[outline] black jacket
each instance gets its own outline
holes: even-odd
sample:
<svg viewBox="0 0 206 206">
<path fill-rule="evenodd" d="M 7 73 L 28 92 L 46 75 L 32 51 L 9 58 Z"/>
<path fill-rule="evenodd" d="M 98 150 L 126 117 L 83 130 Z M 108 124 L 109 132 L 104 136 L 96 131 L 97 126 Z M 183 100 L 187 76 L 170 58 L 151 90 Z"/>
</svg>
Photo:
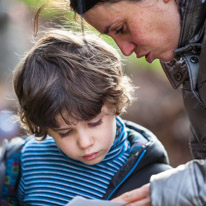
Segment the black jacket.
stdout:
<svg viewBox="0 0 206 206">
<path fill-rule="evenodd" d="M 181 31 L 178 49 L 175 50 L 176 57 L 169 63 L 162 63 L 162 66 L 170 82 L 174 88 L 178 88 L 182 83 L 183 91 L 182 89 L 185 108 L 189 118 L 191 124 L 190 143 L 190 147 L 194 158 L 199 159 L 206 159 L 206 1 L 200 0 L 180 0 L 180 11 L 182 20 L 181 27 Z"/>
<path fill-rule="evenodd" d="M 166 170 L 171 169 L 171 168 L 168 164 L 168 157 L 166 152 L 163 146 L 157 138 L 150 131 L 143 127 L 139 125 L 129 121 L 125 121 L 126 126 L 129 130 L 129 140 L 131 144 L 132 149 L 132 153 L 123 168 L 116 173 L 112 180 L 106 193 L 102 199 L 111 199 L 131 190 L 139 187 L 149 182 L 151 175 L 159 173 Z M 146 145 L 142 145 L 139 151 L 139 143 L 135 141 L 135 136 L 139 136 L 140 134 L 149 141 Z"/>
<path fill-rule="evenodd" d="M 169 63 L 162 63 L 163 68 L 173 87 L 176 88 L 182 85 L 182 90 L 185 107 L 187 113 L 190 121 L 191 132 L 190 133 L 190 146 L 193 157 L 199 160 L 193 160 L 187 163 L 169 171 L 165 171 L 164 173 L 152 176 L 151 181 L 151 190 L 152 206 L 181 206 L 188 205 L 186 206 L 206 205 L 206 143 L 206 0 L 180 0 L 181 27 L 181 31 L 179 43 L 179 48 L 175 50 L 176 57 Z"/>
</svg>

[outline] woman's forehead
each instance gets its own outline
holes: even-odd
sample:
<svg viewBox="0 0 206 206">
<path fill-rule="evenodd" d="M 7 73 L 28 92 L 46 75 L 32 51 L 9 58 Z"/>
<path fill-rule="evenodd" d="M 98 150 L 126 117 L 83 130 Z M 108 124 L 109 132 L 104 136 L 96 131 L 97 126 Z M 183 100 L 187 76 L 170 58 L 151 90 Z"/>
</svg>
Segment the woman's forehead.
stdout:
<svg viewBox="0 0 206 206">
<path fill-rule="evenodd" d="M 104 24 L 120 19 L 131 19 L 135 18 L 136 14 L 139 10 L 139 9 L 147 3 L 143 2 L 148 0 L 140 1 L 130 1 L 120 0 L 120 1 L 113 3 L 106 2 L 97 4 L 92 8 L 83 14 L 83 18 L 90 24 L 95 27 L 97 27 L 99 23 L 100 24 Z M 156 1 L 158 0 L 149 0 L 152 2 Z"/>
<path fill-rule="evenodd" d="M 137 11 L 142 8 L 149 8 L 148 11 L 149 13 L 151 10 L 151 7 L 159 6 L 161 10 L 162 5 L 170 1 L 175 1 L 176 3 L 176 0 L 138 0 L 134 1 L 130 0 L 120 0 L 115 2 L 111 1 L 102 2 L 98 3 L 95 5 L 90 9 L 83 14 L 83 17 L 87 20 L 91 20 L 92 18 L 95 20 L 99 20 L 103 18 L 109 18 L 112 13 L 114 17 L 115 16 L 119 16 L 123 15 L 124 16 L 125 14 L 131 17 L 132 19 L 132 16 L 135 16 L 136 12 Z M 156 15 L 162 15 L 157 13 Z"/>
<path fill-rule="evenodd" d="M 121 2 L 110 4 L 112 3 L 100 3 L 96 5 L 91 9 L 84 14 L 83 17 L 87 22 L 98 30 L 102 33 L 104 33 L 104 28 L 113 22 L 117 19 L 124 18 L 125 14 L 125 10 L 124 7 Z"/>
</svg>

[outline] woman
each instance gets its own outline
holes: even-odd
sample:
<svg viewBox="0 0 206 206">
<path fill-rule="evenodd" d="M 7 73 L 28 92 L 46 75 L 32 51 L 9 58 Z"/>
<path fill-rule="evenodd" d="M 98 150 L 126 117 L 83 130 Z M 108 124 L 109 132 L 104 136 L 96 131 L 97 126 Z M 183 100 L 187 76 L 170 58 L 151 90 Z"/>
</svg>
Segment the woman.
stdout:
<svg viewBox="0 0 206 206">
<path fill-rule="evenodd" d="M 195 159 L 200 159 L 191 161 L 186 164 L 160 174 L 152 176 L 150 183 L 140 188 L 127 193 L 114 200 L 117 201 L 124 201 L 133 205 L 183 205 L 206 205 L 206 161 L 204 160 L 206 156 L 206 27 L 205 23 L 206 17 L 206 0 L 110 0 L 70 0 L 70 7 L 77 13 L 78 13 L 90 24 L 102 33 L 109 35 L 114 39 L 124 55 L 129 56 L 134 52 L 138 58 L 145 56 L 146 60 L 150 63 L 155 59 L 160 59 L 163 68 L 170 82 L 175 89 L 182 85 L 183 97 L 186 110 L 191 123 L 190 144 L 191 151 Z"/>
</svg>

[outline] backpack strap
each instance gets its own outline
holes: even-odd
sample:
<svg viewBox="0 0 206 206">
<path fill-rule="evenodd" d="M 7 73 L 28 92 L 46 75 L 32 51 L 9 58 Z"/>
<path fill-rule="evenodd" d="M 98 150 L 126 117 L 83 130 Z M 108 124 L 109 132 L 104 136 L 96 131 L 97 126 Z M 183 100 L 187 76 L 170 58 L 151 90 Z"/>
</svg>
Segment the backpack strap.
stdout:
<svg viewBox="0 0 206 206">
<path fill-rule="evenodd" d="M 2 146 L 0 152 L 0 205 L 16 205 L 16 188 L 20 173 L 20 156 L 21 150 L 25 142 L 25 139 L 18 137 L 16 137 L 9 141 L 6 139 L 3 141 Z"/>
</svg>

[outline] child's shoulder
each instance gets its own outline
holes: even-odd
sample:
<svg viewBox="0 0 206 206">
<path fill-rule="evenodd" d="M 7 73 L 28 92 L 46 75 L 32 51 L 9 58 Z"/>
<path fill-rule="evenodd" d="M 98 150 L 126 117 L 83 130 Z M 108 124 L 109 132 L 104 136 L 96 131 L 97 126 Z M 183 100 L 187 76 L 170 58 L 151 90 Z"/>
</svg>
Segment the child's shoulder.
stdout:
<svg viewBox="0 0 206 206">
<path fill-rule="evenodd" d="M 33 145 L 40 145 L 47 144 L 51 143 L 51 144 L 55 142 L 52 137 L 47 135 L 45 139 L 44 140 L 40 140 L 40 138 L 33 135 L 27 137 L 25 142 L 25 146 L 28 145 L 26 146 Z"/>
<path fill-rule="evenodd" d="M 140 136 L 144 138 L 148 141 L 156 141 L 157 139 L 156 135 L 154 134 L 148 129 L 144 127 L 143 126 L 131 121 L 125 120 L 123 120 L 127 130 L 128 131 L 133 134 L 140 137 Z"/>
<path fill-rule="evenodd" d="M 56 144 L 52 137 L 48 136 L 43 140 L 42 141 L 38 140 L 38 137 L 36 137 L 33 135 L 31 136 L 29 136 L 25 142 L 24 147 L 23 146 L 22 152 L 24 152 L 24 151 L 29 149 L 33 149 L 37 148 L 38 149 L 43 148 L 56 147 Z"/>
</svg>

